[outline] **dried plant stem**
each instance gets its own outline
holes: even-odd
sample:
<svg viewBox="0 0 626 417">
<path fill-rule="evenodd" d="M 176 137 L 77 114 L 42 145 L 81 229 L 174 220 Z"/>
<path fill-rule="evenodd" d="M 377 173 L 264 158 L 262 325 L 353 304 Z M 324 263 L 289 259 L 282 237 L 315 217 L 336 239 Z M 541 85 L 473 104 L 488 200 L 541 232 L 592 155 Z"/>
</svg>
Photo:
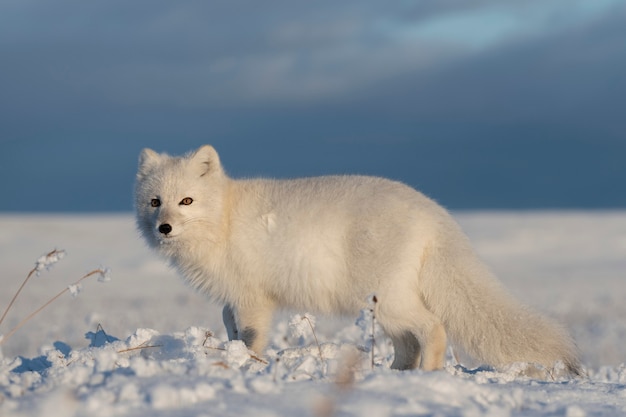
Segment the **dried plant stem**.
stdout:
<svg viewBox="0 0 626 417">
<path fill-rule="evenodd" d="M 8 312 L 11 308 L 15 302 L 17 298 L 27 283 L 33 275 L 40 269 L 37 265 L 36 267 L 31 270 L 17 291 L 14 295 L 9 304 L 5 310 L 0 318 L 0 326 L 5 318 Z M 55 249 L 44 256 L 46 257 L 50 257 L 56 254 L 59 250 Z"/>
<path fill-rule="evenodd" d="M 359 355 L 355 349 L 343 355 L 339 362 L 339 366 L 335 376 L 334 385 L 336 389 L 332 390 L 332 393 L 321 399 L 316 403 L 313 411 L 316 417 L 332 417 L 337 415 L 337 405 L 339 401 L 345 399 L 345 396 L 354 388 L 355 384 L 356 374 L 359 362 Z"/>
<path fill-rule="evenodd" d="M 206 344 L 209 338 L 213 337 L 213 332 L 212 332 L 208 330 L 206 331 L 205 332 L 205 338 L 202 344 L 203 347 L 206 347 Z"/>
<path fill-rule="evenodd" d="M 251 358 L 256 361 L 267 365 L 269 362 L 257 356 L 252 354 L 253 355 L 250 355 Z"/>
<path fill-rule="evenodd" d="M 269 362 L 253 354 L 248 353 L 249 357 L 256 361 L 267 365 Z M 209 349 L 221 351 L 226 351 L 226 349 L 221 347 L 219 347 L 205 346 L 203 343 L 203 346 L 205 349 Z"/>
<path fill-rule="evenodd" d="M 122 349 L 123 350 L 118 350 L 117 353 L 124 353 L 132 351 L 145 349 L 152 348 L 158 348 L 164 346 L 162 345 L 143 345 L 142 343 L 142 345 L 130 348 Z"/>
<path fill-rule="evenodd" d="M 375 360 L 375 316 L 373 312 L 372 317 L 372 324 L 371 345 L 371 366 L 372 370 L 374 368 Z"/>
<path fill-rule="evenodd" d="M 319 352 L 320 360 L 324 360 L 321 347 L 317 338 L 316 333 L 310 319 L 306 315 L 302 318 L 305 319 L 307 321 L 310 327 Z"/>
<path fill-rule="evenodd" d="M 10 337 L 26 323 L 40 312 L 59 298 L 64 294 L 69 291 L 69 286 L 61 291 L 36 310 L 29 315 L 21 321 L 3 337 L 0 341 L 0 346 L 6 342 Z M 91 276 L 98 274 L 102 274 L 105 272 L 101 269 L 97 269 L 88 273 L 72 284 L 70 285 L 77 285 L 84 280 Z"/>
<path fill-rule="evenodd" d="M 8 312 L 11 308 L 24 287 L 31 277 L 36 271 L 36 268 L 33 268 L 22 283 L 18 290 L 17 291 L 14 295 L 9 304 L 5 310 L 1 318 L 0 319 L 0 325 L 3 322 Z"/>
<path fill-rule="evenodd" d="M 378 300 L 377 299 L 376 295 L 372 296 L 372 301 L 373 305 L 371 309 L 372 318 L 371 341 L 371 367 L 372 371 L 374 369 L 375 361 L 375 322 L 376 318 L 375 313 L 375 307 Z"/>
<path fill-rule="evenodd" d="M 102 325 L 99 322 L 96 329 L 96 333 L 100 332 L 100 331 L 104 334 L 106 342 L 109 343 L 111 343 L 110 337 L 106 332 Z"/>
</svg>

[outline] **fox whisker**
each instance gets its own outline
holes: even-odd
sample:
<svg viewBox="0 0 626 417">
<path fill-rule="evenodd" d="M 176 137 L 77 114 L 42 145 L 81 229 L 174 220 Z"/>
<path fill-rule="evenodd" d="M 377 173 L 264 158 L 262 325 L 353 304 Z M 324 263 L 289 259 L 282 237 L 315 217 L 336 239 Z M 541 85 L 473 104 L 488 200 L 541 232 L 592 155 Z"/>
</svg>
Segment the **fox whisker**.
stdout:
<svg viewBox="0 0 626 417">
<path fill-rule="evenodd" d="M 213 221 L 208 217 L 194 217 L 192 218 L 187 219 L 181 224 L 185 225 L 189 223 L 196 222 L 200 222 L 204 221 L 208 222 Z"/>
</svg>

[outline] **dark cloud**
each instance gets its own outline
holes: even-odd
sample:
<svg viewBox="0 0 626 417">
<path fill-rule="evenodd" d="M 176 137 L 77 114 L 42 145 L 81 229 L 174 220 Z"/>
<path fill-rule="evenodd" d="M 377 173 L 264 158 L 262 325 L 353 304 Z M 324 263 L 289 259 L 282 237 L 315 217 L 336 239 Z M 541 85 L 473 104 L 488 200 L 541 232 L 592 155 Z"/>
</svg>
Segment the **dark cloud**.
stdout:
<svg viewBox="0 0 626 417">
<path fill-rule="evenodd" d="M 626 7 L 619 2 L 549 1 L 510 1 L 334 2 L 174 2 L 168 1 L 100 2 L 61 1 L 50 3 L 25 0 L 0 4 L 0 192 L 7 197 L 0 202 L 0 210 L 128 210 L 137 153 L 144 146 L 179 154 L 207 142 L 217 145 L 231 174 L 286 176 L 355 172 L 389 176 L 411 183 L 453 207 L 610 207 L 626 205 L 626 196 L 615 190 L 626 179 L 625 146 L 626 70 Z"/>
<path fill-rule="evenodd" d="M 444 67 L 416 74 L 407 74 L 380 87 L 380 98 L 374 101 L 382 104 L 377 110 L 389 109 L 406 113 L 424 120 L 487 124 L 530 123 L 584 126 L 610 130 L 616 134 L 624 131 L 626 121 L 619 114 L 626 104 L 626 50 L 618 39 L 624 19 L 609 18 L 592 26 L 570 30 L 556 36 L 513 45 L 479 54 Z M 397 101 L 400 96 L 406 101 Z"/>
</svg>

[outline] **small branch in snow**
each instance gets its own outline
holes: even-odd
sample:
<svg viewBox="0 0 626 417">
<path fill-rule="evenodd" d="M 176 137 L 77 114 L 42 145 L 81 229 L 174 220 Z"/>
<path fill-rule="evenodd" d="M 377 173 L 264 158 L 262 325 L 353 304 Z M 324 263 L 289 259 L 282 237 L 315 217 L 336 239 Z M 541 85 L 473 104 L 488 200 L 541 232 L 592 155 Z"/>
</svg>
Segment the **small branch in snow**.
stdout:
<svg viewBox="0 0 626 417">
<path fill-rule="evenodd" d="M 117 351 L 118 355 L 120 353 L 124 353 L 132 351 L 145 349 L 154 348 L 158 348 L 164 346 L 162 345 L 147 345 L 143 344 L 138 346 L 130 348 L 119 350 Z"/>
<path fill-rule="evenodd" d="M 100 277 L 108 276 L 108 269 L 99 268 L 86 274 L 75 282 L 64 289 L 50 299 L 44 304 L 21 321 L 0 340 L 0 346 L 6 342 L 9 338 L 27 322 L 60 297 L 67 292 L 75 293 L 77 294 L 76 290 L 81 282 L 90 277 L 96 275 Z M 44 258 L 48 259 L 48 255 L 52 254 L 56 251 L 53 251 L 45 257 L 42 257 L 33 271 L 37 271 L 37 267 L 41 264 L 46 264 L 41 259 Z M 27 279 L 20 288 L 21 289 L 33 272 L 31 271 Z M 13 302 L 17 297 L 18 292 L 14 297 Z M 50 258 L 58 258 L 58 256 L 53 256 Z M 50 264 L 49 261 L 46 265 Z"/>
<path fill-rule="evenodd" d="M 306 331 L 306 324 L 303 328 L 303 323 L 306 322 L 312 333 L 319 353 L 320 360 L 324 361 L 322 350 L 320 345 L 314 328 L 315 326 L 316 319 L 312 314 L 306 313 L 303 315 L 297 314 L 293 316 L 289 323 L 290 329 L 293 336 L 297 337 L 301 337 L 305 335 Z"/>
<path fill-rule="evenodd" d="M 39 274 L 40 271 L 44 269 L 49 269 L 56 263 L 65 256 L 65 250 L 58 250 L 54 249 L 54 250 L 45 255 L 41 256 L 36 262 L 36 265 L 33 271 Z"/>
<path fill-rule="evenodd" d="M 5 318 L 8 312 L 11 308 L 15 302 L 20 293 L 32 276 L 35 274 L 39 275 L 39 272 L 44 269 L 49 269 L 57 262 L 65 256 L 65 250 L 60 250 L 55 249 L 50 252 L 42 256 L 36 261 L 35 266 L 29 273 L 16 292 L 4 312 L 0 318 L 0 326 Z M 1 340 L 0 344 L 2 344 Z"/>
<path fill-rule="evenodd" d="M 206 347 L 206 344 L 209 339 L 209 338 L 213 337 L 214 333 L 208 330 L 205 333 L 205 338 L 202 344 L 203 347 Z"/>
<path fill-rule="evenodd" d="M 248 353 L 248 354 L 250 357 L 252 359 L 256 361 L 267 365 L 269 362 L 253 354 Z M 203 347 L 206 349 L 210 349 L 220 351 L 226 351 L 226 349 L 222 347 L 217 347 L 205 346 L 203 343 Z"/>
<path fill-rule="evenodd" d="M 316 343 L 318 349 L 319 355 L 321 361 L 324 361 L 322 350 L 315 332 L 313 324 L 310 319 L 308 314 L 305 314 L 302 319 L 307 321 L 310 327 Z"/>
<path fill-rule="evenodd" d="M 368 296 L 367 300 L 370 307 L 370 311 L 372 320 L 371 336 L 371 369 L 374 370 L 375 360 L 375 319 L 376 319 L 375 315 L 375 311 L 378 300 L 376 294 L 371 294 L 373 295 Z"/>
</svg>

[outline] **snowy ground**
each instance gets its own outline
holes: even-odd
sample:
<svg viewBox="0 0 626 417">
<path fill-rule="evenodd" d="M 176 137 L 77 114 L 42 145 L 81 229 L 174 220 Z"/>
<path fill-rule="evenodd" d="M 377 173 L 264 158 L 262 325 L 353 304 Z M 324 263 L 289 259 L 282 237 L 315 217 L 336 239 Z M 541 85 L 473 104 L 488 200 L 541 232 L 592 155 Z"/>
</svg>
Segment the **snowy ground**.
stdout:
<svg viewBox="0 0 626 417">
<path fill-rule="evenodd" d="M 285 314 L 276 319 L 271 348 L 263 358 L 251 358 L 239 342 L 226 343 L 219 309 L 188 289 L 158 258 L 147 250 L 135 232 L 132 216 L 0 216 L 0 308 L 2 312 L 38 257 L 54 248 L 67 250 L 66 258 L 32 278 L 0 327 L 5 336 L 20 320 L 77 279 L 97 267 L 110 267 L 112 281 L 100 284 L 94 275 L 83 282 L 82 292 L 75 298 L 67 293 L 20 329 L 0 347 L 0 416 L 308 416 L 594 416 L 626 415 L 626 212 L 558 212 L 516 213 L 476 212 L 456 214 L 481 255 L 516 296 L 566 324 L 580 345 L 589 377 L 576 380 L 539 381 L 516 375 L 516 368 L 498 372 L 488 369 L 459 366 L 450 356 L 445 371 L 426 373 L 420 371 L 398 372 L 387 369 L 393 352 L 387 340 L 377 331 L 375 335 L 374 366 L 371 359 L 371 320 L 366 311 L 358 318 L 335 320 L 319 317 L 314 325 L 319 346 L 302 311 Z"/>
</svg>

